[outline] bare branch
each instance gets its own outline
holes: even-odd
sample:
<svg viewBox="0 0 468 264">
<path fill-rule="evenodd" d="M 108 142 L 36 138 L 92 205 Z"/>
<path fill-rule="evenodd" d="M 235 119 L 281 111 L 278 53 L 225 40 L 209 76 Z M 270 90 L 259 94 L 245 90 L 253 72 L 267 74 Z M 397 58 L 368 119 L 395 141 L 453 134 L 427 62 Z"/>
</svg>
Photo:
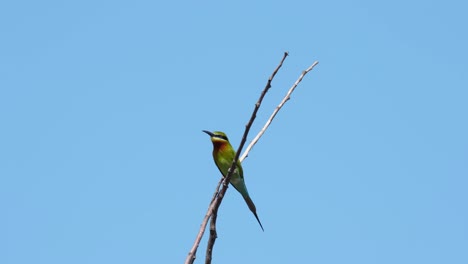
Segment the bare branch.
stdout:
<svg viewBox="0 0 468 264">
<path fill-rule="evenodd" d="M 207 253 L 205 261 L 206 264 L 210 264 L 211 262 L 214 243 L 217 237 L 216 234 L 216 222 L 217 212 L 220 205 L 229 185 L 230 179 L 234 171 L 241 152 L 246 141 L 248 134 L 253 123 L 256 117 L 256 115 L 265 95 L 271 87 L 271 83 L 273 79 L 281 67 L 288 54 L 289 53 L 285 52 L 281 61 L 268 80 L 266 85 L 259 98 L 255 106 L 252 114 L 249 121 L 246 125 L 244 133 L 234 159 L 232 163 L 224 180 L 222 189 L 218 194 L 214 202 L 213 210 L 213 214 L 211 219 L 210 230 L 210 235 L 207 248 Z"/>
<path fill-rule="evenodd" d="M 213 203 L 219 191 L 219 189 L 223 181 L 222 177 L 217 185 L 216 190 L 214 194 L 210 203 L 210 205 L 204 218 L 200 227 L 199 233 L 198 233 L 194 243 L 186 259 L 185 264 L 192 264 L 194 261 L 196 257 L 196 253 L 201 240 L 205 231 L 208 221 L 212 215 L 213 207 Z"/>
<path fill-rule="evenodd" d="M 278 112 L 289 99 L 291 94 L 306 74 L 314 68 L 318 63 L 316 60 L 309 68 L 302 72 L 301 76 L 299 77 L 283 99 L 273 112 L 267 122 L 257 136 L 251 142 L 242 156 L 240 154 L 245 144 L 249 132 L 265 95 L 271 87 L 271 82 L 279 70 L 289 53 L 285 52 L 282 59 L 277 67 L 269 78 L 265 87 L 256 103 L 250 119 L 246 125 L 245 130 L 234 159 L 227 173 L 226 177 L 220 179 L 215 192 L 211 201 L 207 212 L 203 220 L 193 246 L 190 251 L 186 259 L 185 264 L 192 264 L 196 257 L 196 253 L 206 228 L 208 222 L 211 218 L 210 227 L 210 233 L 206 253 L 205 263 L 210 264 L 212 259 L 212 254 L 215 241 L 217 237 L 216 227 L 217 213 L 229 185 L 230 179 L 235 169 L 238 160 L 242 162 L 248 155 L 249 152 L 265 132 Z"/>
<path fill-rule="evenodd" d="M 318 63 L 318 61 L 315 61 L 311 66 L 302 72 L 302 73 L 293 85 L 288 91 L 284 98 L 283 99 L 280 103 L 275 109 L 263 127 L 253 140 L 252 140 L 239 160 L 242 162 L 248 155 L 250 151 L 264 133 L 271 123 L 277 114 L 283 106 L 290 98 L 290 96 L 297 86 L 302 80 L 304 76 L 314 68 Z"/>
<path fill-rule="evenodd" d="M 217 212 L 219 207 L 217 208 L 213 208 L 212 213 L 210 224 L 210 234 L 206 251 L 205 259 L 205 263 L 211 263 L 212 257 L 212 252 L 217 236 L 216 228 Z M 223 179 L 221 177 L 220 183 L 221 183 Z"/>
</svg>

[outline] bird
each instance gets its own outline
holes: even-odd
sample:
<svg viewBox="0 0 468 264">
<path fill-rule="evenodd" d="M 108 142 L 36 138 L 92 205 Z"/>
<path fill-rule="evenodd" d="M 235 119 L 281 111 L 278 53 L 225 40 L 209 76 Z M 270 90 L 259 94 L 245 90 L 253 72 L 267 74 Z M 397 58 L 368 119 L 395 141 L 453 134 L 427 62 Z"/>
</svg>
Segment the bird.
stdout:
<svg viewBox="0 0 468 264">
<path fill-rule="evenodd" d="M 228 173 L 228 171 L 231 166 L 236 154 L 225 133 L 218 131 L 211 132 L 206 130 L 201 130 L 205 133 L 209 135 L 211 140 L 213 144 L 213 158 L 216 165 L 224 178 Z M 247 188 L 244 181 L 243 172 L 241 162 L 237 160 L 236 168 L 232 174 L 230 180 L 231 185 L 241 194 L 248 206 L 251 212 L 253 213 L 261 228 L 263 232 L 264 230 L 262 224 L 256 212 L 256 207 L 249 195 Z"/>
</svg>

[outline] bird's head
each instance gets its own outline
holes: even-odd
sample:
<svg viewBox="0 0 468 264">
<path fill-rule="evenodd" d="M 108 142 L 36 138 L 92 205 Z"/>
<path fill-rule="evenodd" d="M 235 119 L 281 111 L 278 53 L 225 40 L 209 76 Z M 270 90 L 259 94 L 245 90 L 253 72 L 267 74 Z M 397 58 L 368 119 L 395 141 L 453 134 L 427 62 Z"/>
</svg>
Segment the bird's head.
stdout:
<svg viewBox="0 0 468 264">
<path fill-rule="evenodd" d="M 226 134 L 220 131 L 216 131 L 212 132 L 204 130 L 202 131 L 204 132 L 210 136 L 211 140 L 213 143 L 217 143 L 228 142 L 228 138 L 227 138 Z"/>
</svg>

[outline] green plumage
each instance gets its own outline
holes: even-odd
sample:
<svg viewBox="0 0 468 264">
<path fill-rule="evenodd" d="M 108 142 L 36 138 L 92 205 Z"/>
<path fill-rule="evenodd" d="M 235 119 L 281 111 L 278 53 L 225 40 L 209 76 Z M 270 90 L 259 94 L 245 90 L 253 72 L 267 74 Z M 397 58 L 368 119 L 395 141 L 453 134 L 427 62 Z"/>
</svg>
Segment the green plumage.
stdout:
<svg viewBox="0 0 468 264">
<path fill-rule="evenodd" d="M 226 176 L 231 165 L 236 155 L 235 151 L 229 142 L 227 137 L 225 133 L 219 131 L 211 132 L 203 130 L 203 132 L 207 133 L 211 138 L 213 145 L 213 157 L 216 165 L 224 177 Z M 249 208 L 252 211 L 263 231 L 263 227 L 257 215 L 255 205 L 251 199 L 248 192 L 245 184 L 243 174 L 243 170 L 240 162 L 238 159 L 237 163 L 236 168 L 230 179 L 231 184 L 243 197 Z"/>
</svg>

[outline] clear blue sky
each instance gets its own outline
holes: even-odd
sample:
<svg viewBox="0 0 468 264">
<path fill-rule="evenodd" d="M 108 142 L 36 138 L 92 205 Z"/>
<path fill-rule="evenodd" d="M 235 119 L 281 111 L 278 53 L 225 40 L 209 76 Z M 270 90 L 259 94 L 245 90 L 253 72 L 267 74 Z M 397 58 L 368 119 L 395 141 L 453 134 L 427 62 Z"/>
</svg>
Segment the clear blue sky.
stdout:
<svg viewBox="0 0 468 264">
<path fill-rule="evenodd" d="M 354 263 L 359 264 L 468 263 L 468 66 L 467 1 L 232 1 L 5 1 L 0 4 L 0 264 L 183 263 L 192 244 L 220 176 L 211 158 L 212 145 L 203 130 L 225 130 L 236 147 L 261 89 L 286 50 L 290 54 L 265 100 L 252 131 L 251 140 L 301 71 L 318 59 L 321 63 L 307 76 L 244 163 L 246 182 L 266 231 L 262 232 L 238 193 L 229 188 L 218 218 L 218 239 L 215 246 L 214 263 Z M 206 239 L 202 241 L 197 263 L 203 263 Z"/>
</svg>

